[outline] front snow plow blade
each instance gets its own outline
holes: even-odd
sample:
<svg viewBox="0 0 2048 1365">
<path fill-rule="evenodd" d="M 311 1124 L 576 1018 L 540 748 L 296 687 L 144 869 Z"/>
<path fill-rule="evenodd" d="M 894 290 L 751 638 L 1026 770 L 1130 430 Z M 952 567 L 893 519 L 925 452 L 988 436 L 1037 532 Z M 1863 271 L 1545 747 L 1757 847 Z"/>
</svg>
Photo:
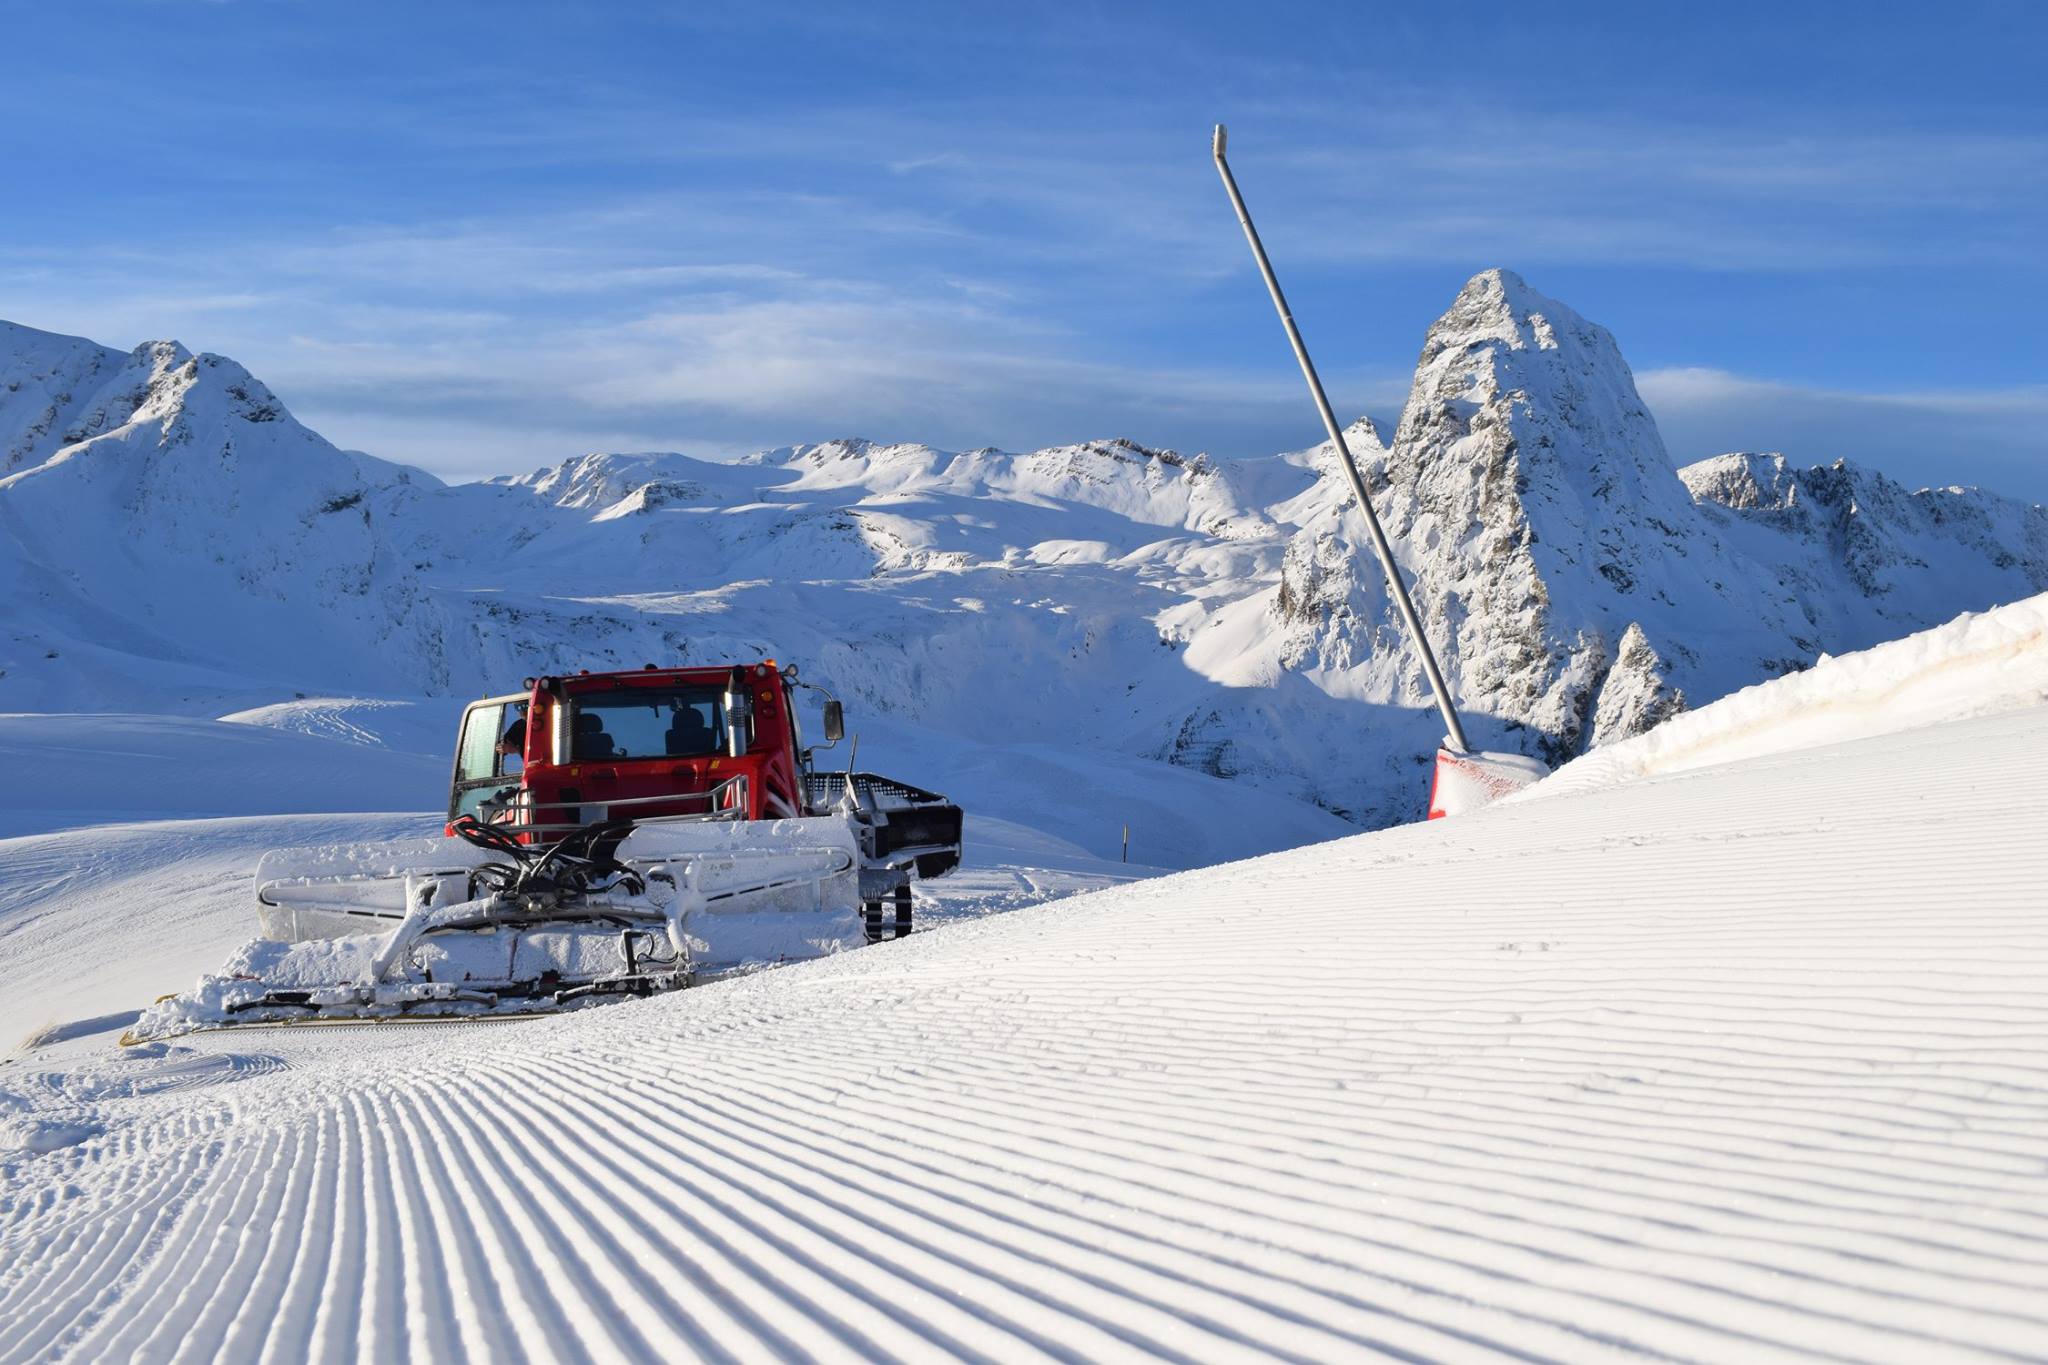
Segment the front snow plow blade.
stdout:
<svg viewBox="0 0 2048 1365">
<path fill-rule="evenodd" d="M 258 869 L 258 909 L 264 937 L 241 948 L 220 973 L 145 1010 L 122 1041 L 139 1042 L 201 1029 L 253 1024 L 491 1018 L 553 1012 L 607 999 L 655 994 L 777 963 L 823 956 L 863 944 L 861 853 L 852 825 L 833 816 L 768 821 L 601 823 L 546 847 L 524 844 L 474 819 L 456 822 L 459 838 L 283 850 L 266 855 Z"/>
</svg>

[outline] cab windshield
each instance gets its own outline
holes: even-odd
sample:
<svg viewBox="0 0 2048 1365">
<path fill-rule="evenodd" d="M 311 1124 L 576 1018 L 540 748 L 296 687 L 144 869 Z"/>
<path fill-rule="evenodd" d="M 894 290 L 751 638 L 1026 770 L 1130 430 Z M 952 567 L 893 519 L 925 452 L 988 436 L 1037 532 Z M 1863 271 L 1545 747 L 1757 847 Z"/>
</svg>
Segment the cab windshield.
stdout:
<svg viewBox="0 0 2048 1365">
<path fill-rule="evenodd" d="M 709 756 L 726 751 L 726 727 L 721 688 L 714 685 L 664 688 L 635 687 L 606 692 L 577 693 L 573 698 L 572 761 L 620 760 Z"/>
</svg>

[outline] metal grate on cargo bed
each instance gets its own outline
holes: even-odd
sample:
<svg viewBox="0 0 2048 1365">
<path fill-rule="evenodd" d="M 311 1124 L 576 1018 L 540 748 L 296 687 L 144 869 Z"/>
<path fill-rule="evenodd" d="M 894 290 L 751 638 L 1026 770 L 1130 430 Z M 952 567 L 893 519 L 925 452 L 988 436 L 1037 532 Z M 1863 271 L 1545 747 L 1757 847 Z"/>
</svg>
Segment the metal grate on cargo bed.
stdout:
<svg viewBox="0 0 2048 1365">
<path fill-rule="evenodd" d="M 852 777 L 857 790 L 883 808 L 944 802 L 942 796 L 907 783 L 870 773 L 856 772 Z M 848 773 L 839 772 L 810 772 L 803 775 L 806 803 L 814 809 L 829 807 L 844 794 Z"/>
</svg>

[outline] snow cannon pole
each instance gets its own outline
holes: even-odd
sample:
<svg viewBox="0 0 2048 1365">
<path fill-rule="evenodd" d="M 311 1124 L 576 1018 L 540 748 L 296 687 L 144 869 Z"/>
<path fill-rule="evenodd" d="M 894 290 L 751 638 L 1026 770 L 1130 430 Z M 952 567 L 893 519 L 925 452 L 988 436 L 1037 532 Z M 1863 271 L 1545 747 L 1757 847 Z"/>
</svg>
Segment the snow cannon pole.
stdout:
<svg viewBox="0 0 2048 1365">
<path fill-rule="evenodd" d="M 1343 434 L 1226 159 L 1227 129 L 1220 123 L 1214 129 L 1212 149 L 1216 165 L 1329 436 L 1338 453 L 1367 526 L 1389 588 L 1410 635 L 1418 649 L 1439 710 L 1446 727 L 1446 746 L 1463 755 L 1471 750 L 1440 669 L 1371 501 L 1364 481 Z"/>
</svg>

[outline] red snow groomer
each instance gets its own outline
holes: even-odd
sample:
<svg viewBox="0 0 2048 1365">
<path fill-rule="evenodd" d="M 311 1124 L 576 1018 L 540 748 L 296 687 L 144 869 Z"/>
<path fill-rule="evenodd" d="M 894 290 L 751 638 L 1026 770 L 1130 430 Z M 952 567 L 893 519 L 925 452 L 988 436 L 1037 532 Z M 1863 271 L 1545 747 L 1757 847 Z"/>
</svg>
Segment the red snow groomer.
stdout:
<svg viewBox="0 0 2048 1365">
<path fill-rule="evenodd" d="M 920 875 L 935 876 L 957 863 L 961 812 L 931 793 L 872 775 L 817 771 L 800 733 L 795 702 L 797 670 L 768 660 L 749 665 L 578 674 L 526 680 L 524 692 L 472 702 L 463 712 L 449 805 L 450 833 L 468 815 L 528 845 L 553 843 L 600 823 L 721 819 L 759 822 L 815 816 L 850 797 L 855 807 L 875 809 L 886 796 L 897 811 L 922 813 L 884 822 L 890 833 L 876 842 L 877 855 L 928 845 Z M 844 734 L 841 704 L 823 697 L 823 749 L 836 745 Z"/>
<path fill-rule="evenodd" d="M 591 841 L 594 829 L 696 822 L 752 823 L 854 816 L 864 857 L 863 898 L 871 923 L 878 919 L 885 897 L 894 903 L 899 934 L 909 932 L 911 877 L 933 878 L 958 866 L 963 812 L 934 793 L 874 774 L 816 770 L 813 749 L 803 747 L 795 701 L 798 687 L 821 694 L 824 749 L 843 738 L 842 704 L 770 659 L 750 665 L 579 674 L 526 680 L 524 692 L 470 703 L 462 717 L 450 797 L 448 834 L 502 848 L 504 836 L 523 846 Z"/>
<path fill-rule="evenodd" d="M 869 773 L 819 770 L 815 755 L 843 737 L 841 703 L 771 659 L 745 665 L 563 675 L 528 679 L 523 691 L 470 703 L 460 722 L 444 837 L 273 851 L 258 864 L 256 892 L 263 936 L 192 993 L 157 1002 L 129 1033 L 135 1040 L 215 1025 L 530 1013 L 623 995 L 647 995 L 774 963 L 815 957 L 911 932 L 913 880 L 942 876 L 960 863 L 963 812 L 938 794 Z M 806 748 L 796 719 L 798 688 L 820 694 L 824 743 Z"/>
</svg>

